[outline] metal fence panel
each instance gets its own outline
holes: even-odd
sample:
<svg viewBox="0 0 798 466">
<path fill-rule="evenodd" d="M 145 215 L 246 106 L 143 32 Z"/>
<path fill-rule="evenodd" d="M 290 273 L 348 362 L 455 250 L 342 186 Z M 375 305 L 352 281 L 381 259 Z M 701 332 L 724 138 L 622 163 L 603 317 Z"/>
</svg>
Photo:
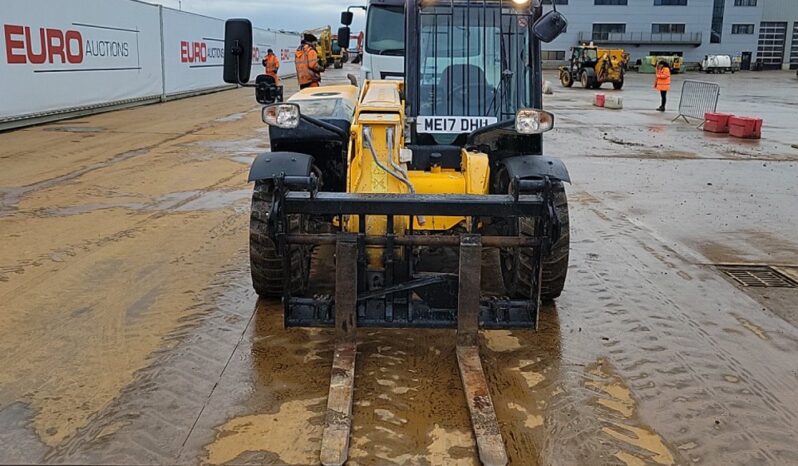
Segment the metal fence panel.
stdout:
<svg viewBox="0 0 798 466">
<path fill-rule="evenodd" d="M 704 119 L 705 113 L 716 111 L 720 92 L 720 85 L 716 83 L 710 82 L 691 80 L 684 80 L 682 87 L 679 106 L 679 117 L 688 118 Z"/>
</svg>

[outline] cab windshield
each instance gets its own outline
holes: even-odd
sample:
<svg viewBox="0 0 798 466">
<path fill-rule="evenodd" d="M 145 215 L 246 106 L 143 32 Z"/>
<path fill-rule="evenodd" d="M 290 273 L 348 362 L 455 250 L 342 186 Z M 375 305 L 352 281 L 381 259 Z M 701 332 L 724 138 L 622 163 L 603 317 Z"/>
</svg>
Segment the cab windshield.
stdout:
<svg viewBox="0 0 798 466">
<path fill-rule="evenodd" d="M 419 116 L 482 116 L 505 120 L 512 118 L 519 108 L 530 106 L 532 77 L 529 28 L 532 18 L 513 9 L 479 3 L 479 7 L 464 5 L 432 6 L 422 7 L 420 21 L 420 89 Z"/>
<path fill-rule="evenodd" d="M 590 62 L 599 60 L 598 59 L 598 54 L 597 49 L 586 48 L 582 50 L 582 60 L 585 61 L 590 61 Z"/>
<path fill-rule="evenodd" d="M 404 8 L 401 6 L 370 6 L 368 11 L 367 26 L 365 37 L 365 48 L 367 53 L 371 54 L 400 56 L 404 55 Z"/>
</svg>

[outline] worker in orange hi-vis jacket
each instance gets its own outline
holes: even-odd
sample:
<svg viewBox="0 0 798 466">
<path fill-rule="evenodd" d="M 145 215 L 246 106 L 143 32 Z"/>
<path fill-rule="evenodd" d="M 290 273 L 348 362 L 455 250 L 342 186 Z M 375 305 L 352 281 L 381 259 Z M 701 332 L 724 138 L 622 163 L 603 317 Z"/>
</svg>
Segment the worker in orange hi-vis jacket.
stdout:
<svg viewBox="0 0 798 466">
<path fill-rule="evenodd" d="M 312 44 L 315 40 L 314 36 L 310 34 L 306 34 L 301 42 L 300 46 L 295 53 L 295 64 L 298 81 L 301 89 L 309 87 L 320 87 L 322 66 L 319 62 L 318 54 Z"/>
<path fill-rule="evenodd" d="M 669 64 L 663 60 L 658 63 L 656 69 L 656 74 L 654 88 L 661 92 L 661 105 L 657 110 L 664 113 L 667 100 L 667 93 L 671 87 L 671 74 Z"/>
<path fill-rule="evenodd" d="M 280 86 L 280 80 L 278 76 L 278 71 L 280 66 L 280 62 L 274 53 L 272 49 L 268 49 L 267 54 L 262 61 L 262 63 L 265 68 L 265 74 L 272 77 L 274 80 L 276 85 Z"/>
</svg>

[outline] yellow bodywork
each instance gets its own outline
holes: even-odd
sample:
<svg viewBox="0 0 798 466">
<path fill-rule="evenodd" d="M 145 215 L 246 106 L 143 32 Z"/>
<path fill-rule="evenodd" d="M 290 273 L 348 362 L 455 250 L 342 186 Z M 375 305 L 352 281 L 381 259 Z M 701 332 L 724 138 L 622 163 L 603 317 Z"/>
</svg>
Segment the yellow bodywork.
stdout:
<svg viewBox="0 0 798 466">
<path fill-rule="evenodd" d="M 303 34 L 313 34 L 318 40 L 315 47 L 320 61 L 325 67 L 332 63 L 333 58 L 332 51 L 332 31 L 330 25 L 322 27 L 303 31 Z"/>
<path fill-rule="evenodd" d="M 417 194 L 487 194 L 489 189 L 489 163 L 487 154 L 462 150 L 459 170 L 434 166 L 427 170 L 412 170 L 408 168 L 407 159 L 403 160 L 405 119 L 402 82 L 394 80 L 377 81 L 365 81 L 361 90 L 351 85 L 335 85 L 303 89 L 287 100 L 300 105 L 304 114 L 316 117 L 315 110 L 323 108 L 325 100 L 342 99 L 354 109 L 350 130 L 346 191 L 352 193 L 393 193 L 405 195 L 411 192 L 410 187 L 386 171 L 385 167 L 405 178 Z M 422 231 L 442 231 L 449 230 L 467 221 L 467 217 L 429 216 L 422 218 L 415 218 L 413 228 Z M 369 216 L 367 220 L 366 231 L 367 235 L 384 235 L 387 231 L 387 217 Z M 409 229 L 409 217 L 396 216 L 394 220 L 394 234 L 401 234 Z M 367 252 L 371 266 L 379 267 L 382 260 L 382 253 L 379 247 L 369 247 Z M 352 232 L 359 232 L 359 223 L 357 215 L 344 219 L 344 230 Z M 377 162 L 367 142 L 366 134 L 370 135 Z"/>
<path fill-rule="evenodd" d="M 306 100 L 331 99 L 329 100 L 342 99 L 354 108 L 357 104 L 358 94 L 358 88 L 349 84 L 344 85 L 327 85 L 319 87 L 311 87 L 300 90 L 288 99 L 288 102 L 301 103 Z M 308 113 L 304 107 L 302 113 Z"/>
<path fill-rule="evenodd" d="M 623 70 L 628 60 L 628 54 L 622 49 L 604 49 L 598 48 L 597 53 L 598 59 L 595 70 L 597 76 L 601 82 L 611 82 L 620 81 L 623 76 Z"/>
<path fill-rule="evenodd" d="M 405 121 L 403 95 L 403 83 L 398 81 L 366 81 L 361 91 L 350 129 L 348 155 L 347 193 L 393 193 L 405 195 L 411 192 L 411 187 L 388 172 L 386 168 L 406 179 L 416 194 L 488 194 L 489 169 L 487 154 L 462 150 L 460 171 L 435 166 L 425 171 L 408 169 L 407 158 L 403 158 L 405 135 Z M 413 228 L 417 230 L 439 231 L 448 230 L 467 220 L 467 217 L 433 217 L 415 218 Z M 367 217 L 366 235 L 384 235 L 387 231 L 387 217 Z M 394 217 L 394 233 L 401 234 L 409 229 L 409 217 Z M 368 248 L 369 264 L 376 267 L 383 261 L 380 248 Z M 359 230 L 358 218 L 353 216 L 345 220 L 344 230 L 355 232 Z M 373 154 L 368 142 L 369 138 L 373 145 Z"/>
</svg>

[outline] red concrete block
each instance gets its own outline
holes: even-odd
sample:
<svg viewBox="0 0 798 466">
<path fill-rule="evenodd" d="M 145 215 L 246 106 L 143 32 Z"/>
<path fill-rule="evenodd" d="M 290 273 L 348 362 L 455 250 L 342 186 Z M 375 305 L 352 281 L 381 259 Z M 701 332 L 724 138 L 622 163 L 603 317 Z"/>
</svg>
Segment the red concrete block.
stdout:
<svg viewBox="0 0 798 466">
<path fill-rule="evenodd" d="M 729 119 L 735 115 L 728 113 L 710 112 L 705 114 L 705 118 L 703 128 L 704 131 L 716 133 L 729 133 Z"/>
<path fill-rule="evenodd" d="M 595 98 L 594 105 L 598 107 L 604 107 L 605 105 L 605 101 L 606 99 L 605 94 L 601 93 L 597 93 L 596 95 L 595 93 Z"/>
<path fill-rule="evenodd" d="M 757 139 L 761 138 L 761 131 L 763 120 L 757 117 L 740 117 L 734 116 L 729 119 L 729 134 L 734 137 L 752 139 Z"/>
</svg>

